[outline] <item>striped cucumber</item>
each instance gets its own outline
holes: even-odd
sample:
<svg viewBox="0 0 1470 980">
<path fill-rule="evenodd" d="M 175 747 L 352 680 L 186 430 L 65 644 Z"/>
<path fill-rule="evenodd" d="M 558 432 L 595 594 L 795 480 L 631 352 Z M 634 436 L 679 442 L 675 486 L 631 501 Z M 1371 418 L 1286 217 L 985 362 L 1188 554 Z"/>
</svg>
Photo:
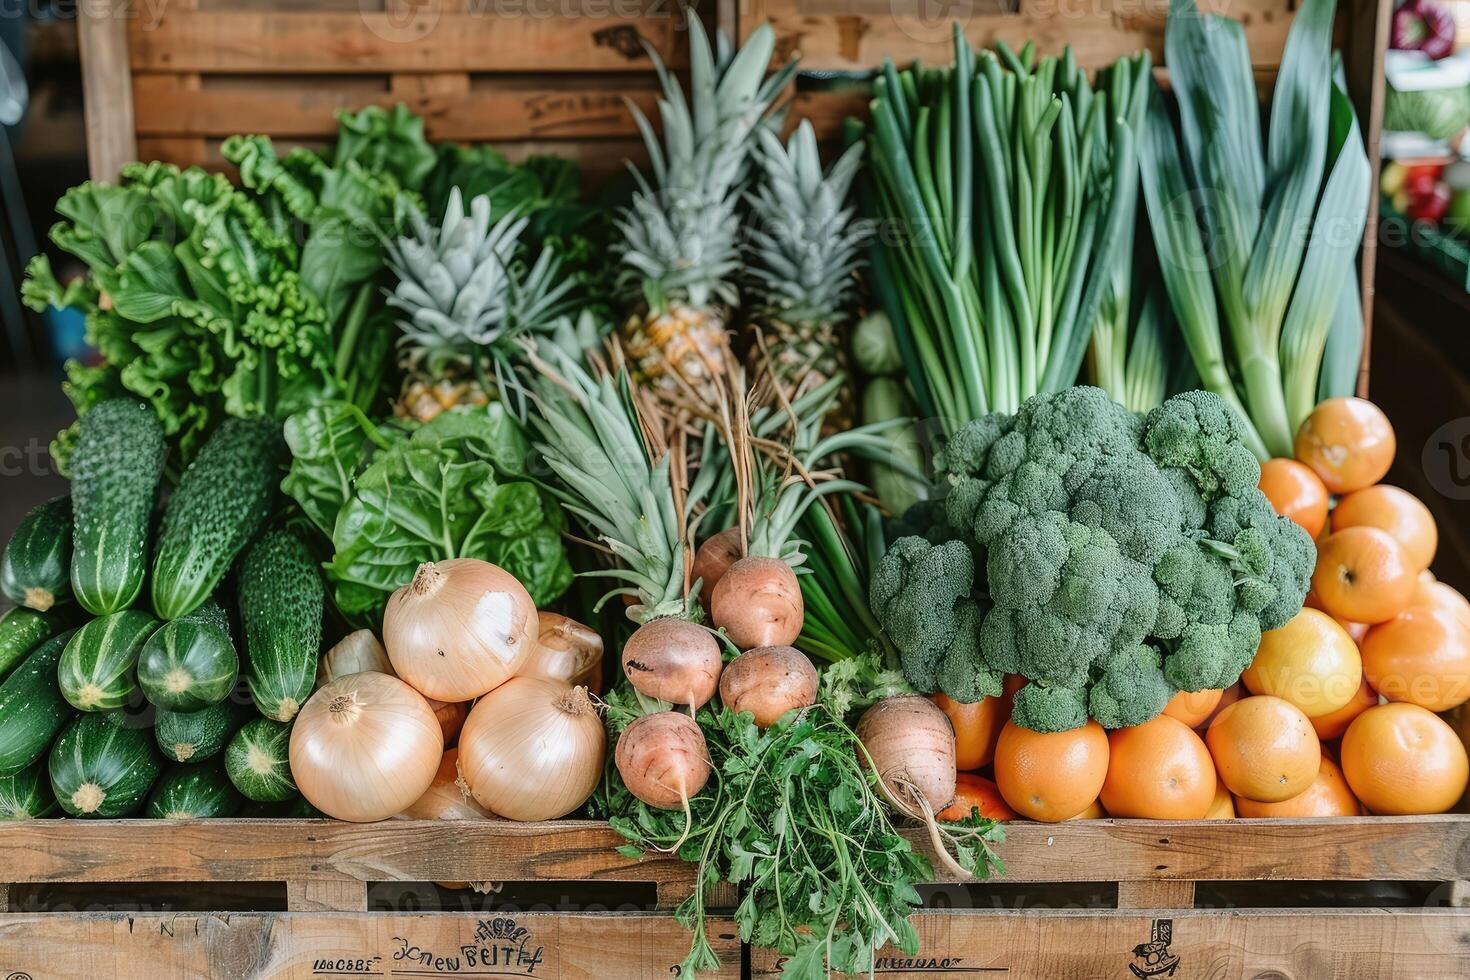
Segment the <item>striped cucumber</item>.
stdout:
<svg viewBox="0 0 1470 980">
<path fill-rule="evenodd" d="M 138 689 L 135 668 L 143 645 L 161 624 L 148 613 L 130 609 L 92 620 L 76 631 L 66 646 L 57 670 L 62 693 L 71 705 L 81 711 L 107 711 L 127 705 Z"/>
<path fill-rule="evenodd" d="M 163 766 L 151 739 L 123 711 L 84 713 L 64 731 L 52 749 L 48 766 L 52 789 L 61 808 L 73 817 L 114 818 L 124 816 L 140 808 Z"/>
<path fill-rule="evenodd" d="M 249 689 L 256 706 L 265 717 L 282 723 L 292 720 L 311 693 L 319 661 L 324 595 L 318 568 L 304 545 L 289 531 L 269 531 L 246 552 L 239 573 L 238 596 L 248 668 Z"/>
<path fill-rule="evenodd" d="M 12 775 L 0 777 L 0 820 L 13 821 L 32 819 L 49 815 L 57 809 L 57 802 L 49 784 L 45 760 L 39 760 L 31 766 Z"/>
<path fill-rule="evenodd" d="M 191 819 L 235 816 L 244 800 L 229 780 L 221 763 L 214 762 L 203 765 L 174 765 L 159 779 L 148 799 L 145 812 L 148 817 L 159 819 Z"/>
<path fill-rule="evenodd" d="M 239 660 L 228 629 L 228 622 L 223 609 L 212 599 L 191 612 L 163 625 L 144 643 L 137 665 L 138 682 L 149 701 L 158 707 L 180 712 L 193 712 L 224 700 L 232 692 L 238 677 Z"/>
<path fill-rule="evenodd" d="M 59 690 L 58 665 L 66 645 L 75 632 L 67 631 L 48 639 L 32 652 L 0 685 L 0 775 L 12 774 L 28 767 L 44 756 L 53 739 L 76 713 Z"/>
<path fill-rule="evenodd" d="M 196 763 L 217 756 L 251 713 L 248 705 L 239 703 L 232 697 L 211 706 L 192 712 L 174 712 L 159 708 L 156 713 L 154 733 L 159 748 L 168 758 L 178 762 Z"/>
<path fill-rule="evenodd" d="M 114 399 L 96 405 L 80 417 L 78 443 L 71 457 L 72 481 L 73 547 L 70 574 L 72 592 L 83 608 L 97 616 L 107 615 L 128 608 L 141 592 L 147 566 L 147 542 L 151 516 L 163 467 L 166 449 L 162 427 L 149 407 L 129 399 Z"/>
<path fill-rule="evenodd" d="M 256 802 L 281 802 L 297 794 L 289 763 L 290 724 L 258 718 L 243 726 L 230 740 L 225 753 L 225 767 L 230 780 L 245 797 Z"/>
<path fill-rule="evenodd" d="M 71 598 L 70 572 L 72 545 L 72 522 L 70 497 L 59 497 L 34 508 L 22 520 L 0 556 L 0 592 L 19 605 L 43 612 Z"/>
<path fill-rule="evenodd" d="M 57 620 L 53 615 L 40 613 L 33 609 L 22 607 L 15 607 L 0 615 L 0 679 L 6 677 L 27 655 L 38 647 L 40 643 L 57 632 Z"/>
</svg>

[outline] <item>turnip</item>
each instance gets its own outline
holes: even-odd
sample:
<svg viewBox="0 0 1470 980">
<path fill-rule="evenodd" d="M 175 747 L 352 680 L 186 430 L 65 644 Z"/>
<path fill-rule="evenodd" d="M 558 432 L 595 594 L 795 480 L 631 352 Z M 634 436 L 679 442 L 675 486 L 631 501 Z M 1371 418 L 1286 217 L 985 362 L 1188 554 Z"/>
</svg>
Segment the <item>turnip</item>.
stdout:
<svg viewBox="0 0 1470 980">
<path fill-rule="evenodd" d="M 696 552 L 692 572 L 693 577 L 701 582 L 700 599 L 707 611 L 710 607 L 712 592 L 729 567 L 744 555 L 739 527 L 731 527 L 706 539 Z"/>
<path fill-rule="evenodd" d="M 619 737 L 615 752 L 615 764 L 623 781 L 633 795 L 646 804 L 662 809 L 688 809 L 688 800 L 702 790 L 711 773 L 711 764 L 705 738 L 698 724 L 686 713 L 674 711 L 664 711 L 645 715 L 628 726 Z"/>
<path fill-rule="evenodd" d="M 743 653 L 726 666 L 719 683 L 721 701 L 734 712 L 751 712 L 758 727 L 767 729 L 789 711 L 809 706 L 815 702 L 819 679 L 815 667 L 804 654 L 790 646 L 757 647 Z"/>
<path fill-rule="evenodd" d="M 625 644 L 622 653 L 622 665 L 633 687 L 645 696 L 677 704 L 685 704 L 697 708 L 709 701 L 717 689 L 722 663 L 721 647 L 709 630 L 678 617 L 663 617 L 649 621 L 638 628 Z"/>
<path fill-rule="evenodd" d="M 804 603 L 799 583 L 791 566 L 783 559 L 756 555 L 749 555 L 731 564 L 715 587 L 711 597 L 711 614 L 714 624 L 725 631 L 731 642 L 743 650 L 760 647 L 792 645 L 800 635 L 804 618 Z"/>
</svg>

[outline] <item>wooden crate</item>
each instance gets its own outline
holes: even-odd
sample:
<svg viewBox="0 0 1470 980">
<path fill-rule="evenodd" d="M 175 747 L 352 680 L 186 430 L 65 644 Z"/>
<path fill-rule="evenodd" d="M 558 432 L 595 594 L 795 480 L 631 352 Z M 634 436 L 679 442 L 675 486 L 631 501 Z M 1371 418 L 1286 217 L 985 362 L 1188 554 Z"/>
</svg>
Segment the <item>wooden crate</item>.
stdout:
<svg viewBox="0 0 1470 980">
<path fill-rule="evenodd" d="M 1010 823 L 1000 852 L 1009 869 L 1000 887 L 1092 882 L 1116 883 L 1116 908 L 995 910 L 955 908 L 918 912 L 914 919 L 923 945 L 915 958 L 890 949 L 881 952 L 878 973 L 900 977 L 997 976 L 1008 980 L 1161 976 L 1317 980 L 1328 978 L 1428 980 L 1470 977 L 1470 908 L 1274 908 L 1194 909 L 1197 882 L 1441 882 L 1445 904 L 1464 903 L 1470 870 L 1470 815 L 1210 821 L 1088 820 L 1060 824 Z M 778 978 L 780 958 L 768 951 L 753 950 L 751 977 Z"/>
<path fill-rule="evenodd" d="M 251 978 L 479 976 L 616 980 L 667 977 L 689 948 L 689 935 L 668 911 L 694 887 L 692 867 L 665 855 L 629 860 L 614 850 L 624 840 L 603 824 L 583 820 L 546 823 L 391 821 L 365 825 L 318 820 L 112 821 L 40 820 L 0 827 L 0 874 L 18 895 L 26 886 L 84 882 L 100 894 L 127 882 L 174 896 L 182 889 L 220 894 L 228 883 L 285 882 L 285 911 L 167 911 L 165 901 L 133 888 L 140 911 L 7 911 L 0 915 L 0 977 Z M 418 902 L 368 912 L 370 882 L 431 882 L 441 880 L 565 883 L 564 897 L 527 911 L 422 912 Z M 638 885 L 653 896 L 648 910 L 628 901 L 599 910 L 566 911 L 590 885 Z M 725 966 L 717 977 L 739 977 L 742 951 L 732 922 L 715 915 L 708 933 Z"/>
<path fill-rule="evenodd" d="M 494 143 L 514 158 L 541 151 L 582 159 L 594 177 L 608 173 L 638 149 L 638 135 L 624 96 L 650 108 L 656 81 L 642 41 L 646 40 L 676 69 L 687 62 L 682 16 L 677 5 L 655 0 L 174 0 L 156 5 L 127 0 L 107 0 L 78 7 L 91 174 L 98 179 L 110 179 L 124 163 L 140 158 L 218 167 L 220 140 L 236 132 L 264 133 L 292 145 L 318 145 L 334 135 L 337 109 L 403 103 L 425 118 L 429 139 Z"/>
</svg>

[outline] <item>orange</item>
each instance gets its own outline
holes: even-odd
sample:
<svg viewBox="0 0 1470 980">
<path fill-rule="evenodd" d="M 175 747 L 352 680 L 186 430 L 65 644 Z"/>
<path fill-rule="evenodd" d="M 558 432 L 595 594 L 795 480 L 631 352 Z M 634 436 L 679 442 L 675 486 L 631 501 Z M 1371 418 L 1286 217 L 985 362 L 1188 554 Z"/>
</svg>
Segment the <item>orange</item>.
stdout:
<svg viewBox="0 0 1470 980">
<path fill-rule="evenodd" d="M 1005 800 L 1014 811 L 1027 818 L 1047 822 L 1061 821 L 1080 813 L 1097 799 L 1107 774 L 1109 745 L 1106 733 L 1096 721 L 1090 720 L 1080 728 L 1054 733 L 1036 733 L 1006 721 L 996 746 L 994 766 L 995 779 Z"/>
<path fill-rule="evenodd" d="M 1305 464 L 1289 458 L 1274 458 L 1261 465 L 1261 476 L 1258 485 L 1278 514 L 1290 518 L 1304 528 L 1313 539 L 1317 538 L 1327 521 L 1329 498 L 1327 490 L 1321 479 Z"/>
<path fill-rule="evenodd" d="M 1094 800 L 1088 807 L 1067 820 L 1097 819 L 1102 819 L 1110 816 L 1098 800 Z"/>
<path fill-rule="evenodd" d="M 1470 603 L 1461 593 L 1445 583 L 1436 580 L 1432 574 L 1426 571 L 1419 576 L 1410 605 L 1431 605 L 1447 609 L 1470 629 Z"/>
<path fill-rule="evenodd" d="M 1354 720 L 1343 737 L 1340 754 L 1342 768 L 1351 790 L 1371 813 L 1396 815 L 1441 813 L 1453 808 L 1470 781 L 1470 764 L 1463 744 L 1449 725 L 1427 709 L 1412 704 L 1392 703 L 1370 708 Z"/>
<path fill-rule="evenodd" d="M 1215 793 L 1210 806 L 1203 819 L 1209 820 L 1232 819 L 1236 817 L 1234 799 L 1222 780 L 1217 776 Z"/>
<path fill-rule="evenodd" d="M 1329 714 L 1349 704 L 1361 684 L 1362 665 L 1358 650 L 1346 631 L 1332 617 L 1318 610 L 1304 608 L 1284 626 L 1264 633 L 1252 664 L 1241 674 L 1241 681 L 1252 693 L 1275 695 L 1292 703 L 1310 718 Z"/>
<path fill-rule="evenodd" d="M 1164 708 L 1163 714 L 1177 719 L 1191 728 L 1197 728 L 1212 714 L 1220 703 L 1223 691 L 1219 689 L 1208 689 L 1195 692 L 1178 691 L 1170 700 Z"/>
<path fill-rule="evenodd" d="M 1326 741 L 1340 737 L 1346 730 L 1352 720 L 1369 708 L 1379 703 L 1378 695 L 1365 677 L 1361 680 L 1358 690 L 1348 703 L 1334 712 L 1309 719 L 1320 740 Z"/>
<path fill-rule="evenodd" d="M 1277 803 L 1263 803 L 1241 798 L 1235 801 L 1237 815 L 1243 818 L 1357 816 L 1362 814 L 1361 805 L 1350 789 L 1340 768 L 1327 755 L 1322 754 L 1316 778 L 1306 790 L 1291 799 Z"/>
<path fill-rule="evenodd" d="M 1334 620 L 1346 631 L 1355 644 L 1360 643 L 1368 628 L 1367 624 L 1354 622 L 1334 616 Z M 1309 590 L 1304 601 L 1304 607 L 1326 612 L 1320 600 L 1314 591 Z"/>
<path fill-rule="evenodd" d="M 1216 777 L 1214 765 L 1203 741 L 1187 724 L 1173 717 L 1161 715 L 1143 724 L 1115 730 L 1108 735 L 1109 749 L 1107 775 L 1099 798 L 1103 806 L 1114 817 L 1193 820 L 1205 817 L 1215 795 Z"/>
<path fill-rule="evenodd" d="M 1009 705 L 999 697 L 987 697 L 973 704 L 957 702 L 941 693 L 936 693 L 929 697 L 944 712 L 951 722 L 956 735 L 956 768 L 962 772 L 977 770 L 991 763 L 1001 727 L 1009 714 Z"/>
<path fill-rule="evenodd" d="M 1370 624 L 1383 622 L 1394 617 L 1408 606 L 1417 583 L 1418 569 L 1410 563 L 1402 546 L 1386 531 L 1370 526 L 1353 526 L 1331 534 L 1319 544 L 1317 564 L 1312 579 L 1312 588 L 1325 611 L 1339 619 Z"/>
<path fill-rule="evenodd" d="M 1399 542 L 1412 565 L 1421 570 L 1430 567 L 1437 549 L 1438 535 L 1436 522 L 1430 511 L 1417 497 L 1395 486 L 1379 484 L 1349 494 L 1339 500 L 1331 515 L 1331 527 L 1334 532 L 1350 526 L 1373 526 L 1385 531 Z"/>
<path fill-rule="evenodd" d="M 1319 767 L 1320 743 L 1308 719 L 1297 707 L 1278 697 L 1263 695 L 1243 698 L 1222 710 L 1211 724 L 1206 735 L 1206 742 L 1221 778 L 1235 796 L 1263 802 L 1281 802 L 1303 792 L 1315 778 Z"/>
<path fill-rule="evenodd" d="M 1363 399 L 1340 397 L 1322 401 L 1303 423 L 1295 438 L 1294 456 L 1314 471 L 1331 494 L 1346 494 L 1378 483 L 1387 473 L 1392 463 L 1396 448 L 1395 435 L 1389 420 L 1377 406 Z"/>
<path fill-rule="evenodd" d="M 1193 726 L 1197 729 L 1206 729 L 1221 712 L 1228 706 L 1248 695 L 1242 683 L 1238 681 L 1223 689 L 1219 701 L 1212 712 L 1204 720 L 1201 724 Z"/>
<path fill-rule="evenodd" d="M 982 817 L 998 820 L 1016 819 L 1016 814 L 1005 802 L 994 782 L 981 776 L 962 772 L 957 777 L 955 798 L 950 805 L 936 815 L 939 821 L 959 821 L 971 817 L 973 808 L 978 808 Z"/>
<path fill-rule="evenodd" d="M 1435 712 L 1448 710 L 1470 699 L 1470 629 L 1445 608 L 1433 606 L 1413 606 L 1388 622 L 1371 627 L 1362 646 L 1364 674 L 1375 689 L 1390 701 L 1414 703 Z"/>
</svg>

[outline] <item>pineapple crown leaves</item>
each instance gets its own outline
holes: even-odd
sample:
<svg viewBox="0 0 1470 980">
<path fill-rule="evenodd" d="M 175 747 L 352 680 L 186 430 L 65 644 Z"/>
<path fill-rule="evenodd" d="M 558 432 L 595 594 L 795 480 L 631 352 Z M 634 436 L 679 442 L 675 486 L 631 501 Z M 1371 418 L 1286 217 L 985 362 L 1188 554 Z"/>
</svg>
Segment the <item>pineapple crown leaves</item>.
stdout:
<svg viewBox="0 0 1470 980">
<path fill-rule="evenodd" d="M 766 130 L 758 133 L 760 178 L 748 197 L 755 220 L 747 237 L 748 273 L 762 295 L 761 305 L 767 314 L 801 322 L 831 323 L 843 320 L 854 286 L 852 273 L 861 265 L 860 252 L 869 234 L 869 223 L 854 220 L 855 208 L 847 204 L 852 185 L 862 162 L 863 145 L 855 142 L 823 173 L 815 134 L 809 122 L 803 121 L 784 147 L 776 135 Z"/>
<path fill-rule="evenodd" d="M 767 24 L 757 29 L 737 53 L 721 37 L 717 59 L 697 18 L 689 18 L 690 88 L 688 97 L 651 45 L 645 44 L 662 88 L 657 110 L 662 124 L 662 141 L 643 112 L 630 102 L 629 106 L 649 154 L 652 180 L 633 170 L 637 186 L 632 201 L 616 222 L 623 239 L 620 251 L 624 266 L 616 286 L 625 297 L 642 296 L 657 313 L 674 300 L 701 307 L 713 300 L 732 306 L 739 296 L 730 280 L 739 268 L 737 208 L 740 188 L 748 169 L 752 133 L 760 131 L 773 119 L 772 104 L 795 73 L 795 60 L 766 78 L 766 70 L 774 49 L 774 33 Z"/>
</svg>

